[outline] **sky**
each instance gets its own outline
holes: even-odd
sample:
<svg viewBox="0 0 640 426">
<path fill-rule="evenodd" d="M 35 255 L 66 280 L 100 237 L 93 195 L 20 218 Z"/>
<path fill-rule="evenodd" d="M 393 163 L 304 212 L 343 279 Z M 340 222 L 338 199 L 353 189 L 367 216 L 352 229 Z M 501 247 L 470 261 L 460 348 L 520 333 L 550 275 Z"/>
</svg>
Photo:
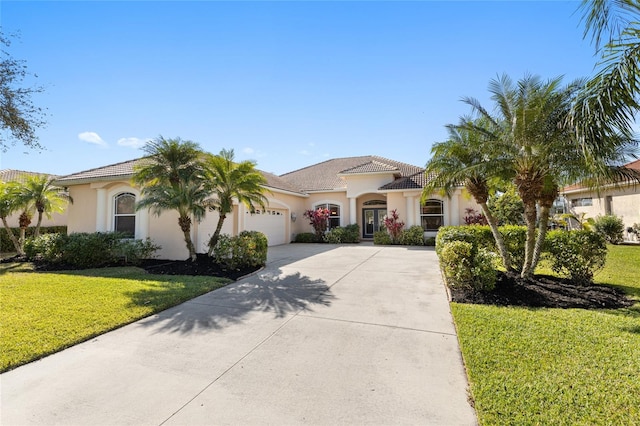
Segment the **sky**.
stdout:
<svg viewBox="0 0 640 426">
<path fill-rule="evenodd" d="M 0 23 L 4 34 L 20 32 L 8 50 L 14 58 L 25 60 L 29 71 L 38 75 L 24 83 L 43 85 L 46 91 L 31 97 L 36 105 L 47 109 L 47 126 L 36 131 L 44 151 L 30 150 L 19 144 L 0 154 L 0 169 L 14 169 L 63 175 L 141 157 L 144 142 L 160 136 L 194 141 L 211 153 L 233 148 L 236 160 L 255 160 L 259 169 L 279 175 L 333 158 L 374 155 L 423 167 L 429 159 L 432 144 L 447 139 L 446 127 L 471 111 L 460 99 L 473 96 L 490 110 L 489 82 L 505 73 L 515 80 L 531 74 L 546 79 L 564 75 L 564 82 L 593 75 L 598 59 L 589 39 L 584 39 L 578 1 L 412 1 L 406 2 L 280 1 L 276 2 L 164 1 L 0 1 Z"/>
</svg>

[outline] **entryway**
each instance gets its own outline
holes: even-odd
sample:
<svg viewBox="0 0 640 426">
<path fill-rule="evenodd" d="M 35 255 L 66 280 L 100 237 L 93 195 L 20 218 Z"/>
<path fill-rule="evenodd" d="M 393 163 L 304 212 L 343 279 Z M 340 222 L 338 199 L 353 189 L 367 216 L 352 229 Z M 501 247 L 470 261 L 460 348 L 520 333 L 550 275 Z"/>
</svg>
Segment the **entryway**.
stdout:
<svg viewBox="0 0 640 426">
<path fill-rule="evenodd" d="M 384 225 L 384 219 L 387 214 L 387 208 L 364 208 L 363 211 L 363 238 L 367 239 L 369 238 L 373 238 L 375 232 L 383 229 Z"/>
</svg>

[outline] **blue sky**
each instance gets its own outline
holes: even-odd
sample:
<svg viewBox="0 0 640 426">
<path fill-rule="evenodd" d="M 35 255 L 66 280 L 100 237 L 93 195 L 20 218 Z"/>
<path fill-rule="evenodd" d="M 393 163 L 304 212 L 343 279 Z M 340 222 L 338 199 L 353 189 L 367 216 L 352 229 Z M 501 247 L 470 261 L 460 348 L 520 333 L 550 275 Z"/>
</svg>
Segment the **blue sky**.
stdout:
<svg viewBox="0 0 640 426">
<path fill-rule="evenodd" d="M 593 74 L 597 59 L 588 40 L 583 40 L 577 1 L 519 2 L 339 2 L 245 2 L 11 1 L 0 2 L 0 21 L 4 33 L 20 31 L 21 37 L 9 48 L 12 56 L 25 60 L 46 92 L 33 97 L 35 103 L 48 109 L 48 125 L 37 133 L 46 150 L 40 153 L 17 145 L 0 154 L 0 168 L 67 174 L 142 156 L 140 144 L 159 135 L 193 140 L 212 153 L 233 148 L 238 160 L 254 159 L 261 170 L 280 174 L 332 158 L 373 154 L 421 166 L 429 159 L 431 144 L 446 139 L 445 125 L 469 112 L 460 97 L 473 96 L 490 108 L 487 90 L 489 80 L 504 72 L 516 80 L 529 73 L 546 78 L 564 75 L 566 81 Z"/>
</svg>

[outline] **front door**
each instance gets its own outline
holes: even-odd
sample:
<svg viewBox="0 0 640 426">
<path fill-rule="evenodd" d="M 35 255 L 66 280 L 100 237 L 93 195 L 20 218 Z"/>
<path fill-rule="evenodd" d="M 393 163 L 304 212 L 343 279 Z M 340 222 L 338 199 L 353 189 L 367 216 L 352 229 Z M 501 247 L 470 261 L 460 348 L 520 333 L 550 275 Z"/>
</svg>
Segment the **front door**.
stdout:
<svg viewBox="0 0 640 426">
<path fill-rule="evenodd" d="M 386 216 L 387 212 L 386 208 L 368 208 L 363 210 L 363 238 L 373 238 L 374 233 L 384 228 L 384 219 Z"/>
</svg>

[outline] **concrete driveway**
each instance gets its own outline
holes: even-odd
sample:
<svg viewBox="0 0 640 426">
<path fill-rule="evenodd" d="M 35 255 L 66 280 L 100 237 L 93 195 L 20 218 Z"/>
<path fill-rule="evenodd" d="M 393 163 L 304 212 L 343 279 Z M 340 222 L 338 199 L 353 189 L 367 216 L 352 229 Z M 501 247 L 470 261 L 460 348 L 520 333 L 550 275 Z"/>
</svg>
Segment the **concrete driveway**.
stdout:
<svg viewBox="0 0 640 426">
<path fill-rule="evenodd" d="M 175 307 L 0 376 L 0 425 L 81 425 L 314 424 L 323 425 L 350 424 L 475 425 L 475 414 L 467 399 L 467 384 L 454 327 L 434 252 L 431 248 L 373 246 L 364 244 L 346 246 L 294 244 L 269 248 L 268 266 L 259 273 Z"/>
</svg>

